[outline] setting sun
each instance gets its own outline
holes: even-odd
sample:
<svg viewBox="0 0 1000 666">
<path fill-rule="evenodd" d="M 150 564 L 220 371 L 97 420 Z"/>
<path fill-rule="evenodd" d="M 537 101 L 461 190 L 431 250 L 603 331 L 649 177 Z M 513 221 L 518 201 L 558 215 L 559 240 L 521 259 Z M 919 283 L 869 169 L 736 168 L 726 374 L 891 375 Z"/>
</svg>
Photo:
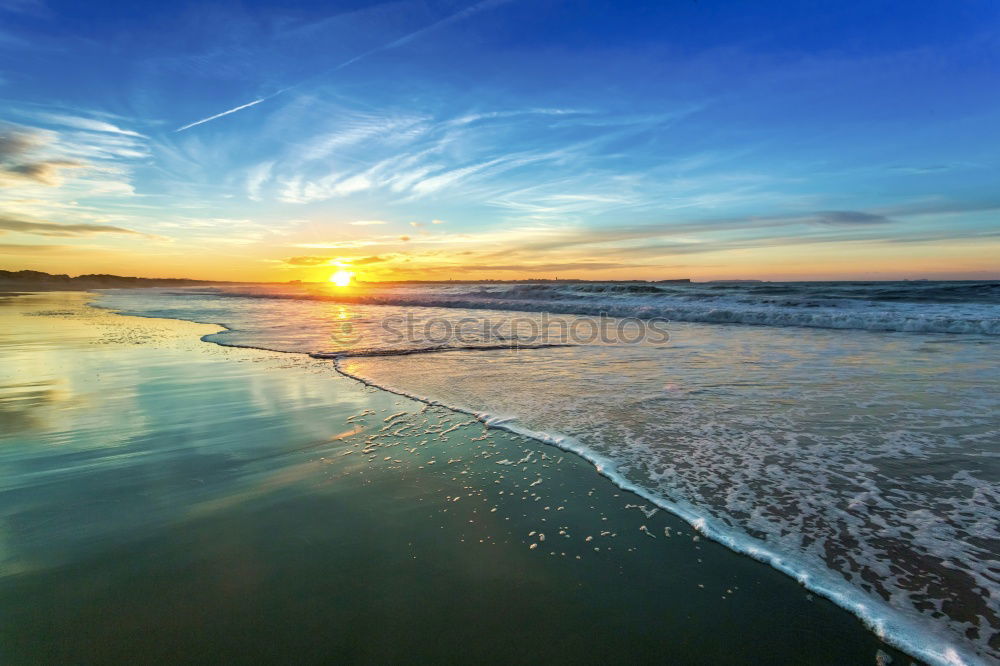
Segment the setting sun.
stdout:
<svg viewBox="0 0 1000 666">
<path fill-rule="evenodd" d="M 340 287 L 345 287 L 350 285 L 354 273 L 346 270 L 339 270 L 330 276 L 329 281 Z"/>
</svg>

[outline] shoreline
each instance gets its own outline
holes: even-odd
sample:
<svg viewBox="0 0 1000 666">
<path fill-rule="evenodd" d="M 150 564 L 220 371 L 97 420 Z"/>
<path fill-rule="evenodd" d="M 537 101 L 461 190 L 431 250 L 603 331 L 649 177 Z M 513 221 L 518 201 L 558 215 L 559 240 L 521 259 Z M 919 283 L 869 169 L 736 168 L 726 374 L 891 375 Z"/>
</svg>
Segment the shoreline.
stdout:
<svg viewBox="0 0 1000 666">
<path fill-rule="evenodd" d="M 733 553 L 766 565 L 796 581 L 804 588 L 821 596 L 859 619 L 866 628 L 882 641 L 910 655 L 933 664 L 977 664 L 981 662 L 976 655 L 959 653 L 950 648 L 940 651 L 914 643 L 912 637 L 927 633 L 924 627 L 907 625 L 886 617 L 885 612 L 895 612 L 890 608 L 871 610 L 871 602 L 849 585 L 839 583 L 832 571 L 821 580 L 814 572 L 762 544 L 753 543 L 751 538 L 712 522 L 712 518 L 693 507 L 664 499 L 630 481 L 617 471 L 615 463 L 570 437 L 513 426 L 488 414 L 444 403 L 384 385 L 346 371 L 340 366 L 340 357 L 334 357 L 334 366 L 339 373 L 365 385 L 434 406 L 469 415 L 487 427 L 530 438 L 540 443 L 577 456 L 591 465 L 594 471 L 623 492 L 634 495 L 637 500 L 646 501 L 680 519 L 701 535 L 723 546 Z"/>
<path fill-rule="evenodd" d="M 647 528 L 645 523 L 648 523 L 652 518 L 652 514 L 646 515 L 645 509 L 640 519 L 643 523 L 641 531 L 637 526 L 633 526 L 634 530 L 634 536 L 629 537 L 626 543 L 633 544 L 630 546 L 625 546 L 624 551 L 630 553 L 637 551 L 648 549 L 653 542 L 658 546 L 669 542 L 673 544 L 679 543 L 677 539 L 670 540 L 664 539 L 662 530 L 666 529 L 667 534 L 670 534 L 671 529 L 675 530 L 674 535 L 687 531 L 687 525 L 674 516 L 663 514 L 660 518 L 666 518 L 667 526 L 662 525 Z M 743 570 L 747 569 L 747 565 L 735 563 L 733 560 L 738 559 L 746 562 L 751 565 L 750 570 L 759 568 L 759 563 L 754 562 L 749 558 L 743 558 L 733 551 L 722 546 L 718 545 L 719 552 L 713 551 L 715 558 L 721 558 L 722 561 L 729 563 L 720 565 L 723 569 L 734 567 Z M 500 435 L 503 431 L 503 425 L 498 423 L 481 422 L 473 426 L 463 426 L 466 428 L 470 427 L 482 429 L 482 437 L 487 438 L 496 438 L 498 441 L 493 444 L 496 446 L 510 446 L 511 444 L 507 442 L 508 438 L 506 434 Z M 605 509 L 612 513 L 604 515 L 606 520 L 609 514 L 614 516 L 616 521 L 620 521 L 625 520 L 627 516 L 635 513 L 634 508 L 635 506 L 627 501 L 628 497 L 614 502 Z M 484 462 L 473 465 L 466 469 L 463 473 L 478 477 L 480 476 L 489 479 L 498 484 L 508 482 L 505 480 L 503 481 L 499 478 L 494 478 L 497 474 L 495 464 L 492 468 Z M 573 484 L 588 486 L 596 484 L 600 485 L 606 483 L 613 488 L 612 495 L 616 491 L 628 493 L 630 491 L 624 490 L 620 491 L 612 485 L 612 481 L 607 479 L 606 475 L 602 476 L 598 476 L 592 479 L 574 476 L 577 472 L 572 472 Z M 587 461 L 578 451 L 573 451 L 574 455 L 573 458 L 579 460 L 579 464 L 570 465 L 573 470 L 579 470 L 585 474 L 592 476 L 595 471 L 591 461 Z M 544 440 L 530 439 L 534 444 L 528 446 L 528 449 L 532 449 L 536 452 L 536 456 L 540 454 L 542 456 L 541 460 L 545 460 L 546 455 L 545 450 L 552 451 L 554 442 L 545 442 Z M 204 331 L 204 327 L 209 325 L 189 322 L 185 320 L 174 320 L 162 318 L 145 317 L 147 318 L 136 318 L 144 321 L 171 322 L 177 322 L 189 327 L 197 327 L 199 332 Z M 361 388 L 361 385 L 367 383 L 362 380 L 352 377 L 337 367 L 337 376 L 342 376 L 344 381 L 359 387 L 359 392 L 365 392 L 369 390 Z M 114 314 L 110 310 L 85 305 L 81 307 L 87 307 L 97 311 L 104 312 L 109 317 L 121 318 L 120 324 L 122 328 L 126 327 L 129 317 L 124 315 Z M 224 351 L 223 357 L 234 354 L 227 350 L 242 349 L 247 349 L 226 345 L 215 344 L 203 346 L 207 349 L 220 349 Z M 311 359 L 305 362 L 305 366 L 310 366 L 319 370 L 322 366 L 329 367 L 330 363 L 325 360 L 319 360 Z M 270 351 L 260 351 L 263 356 L 274 358 L 274 357 L 288 359 L 290 354 Z M 554 471 L 538 475 L 539 480 L 545 479 L 545 483 L 540 483 L 540 487 L 543 489 L 554 479 L 546 474 L 554 474 Z M 425 401 L 416 399 L 422 406 L 419 408 L 421 413 L 429 409 L 431 410 L 442 409 L 442 407 L 431 406 Z M 779 577 L 788 583 L 797 588 L 797 584 L 786 576 L 768 568 L 764 568 L 768 571 L 773 571 L 774 575 Z M 655 562 L 661 565 L 668 565 L 672 561 L 670 557 L 662 561 L 659 557 L 655 557 L 649 561 L 651 565 Z M 788 585 L 774 581 L 772 577 L 765 574 L 768 578 L 772 578 L 773 587 L 779 590 L 789 590 Z M 530 539 L 522 536 L 519 540 L 521 547 L 527 551 L 528 542 Z M 630 508 L 613 510 L 612 506 L 620 501 Z M 651 541 L 646 537 L 656 536 L 653 532 L 660 528 L 660 538 L 655 542 Z M 701 545 L 698 545 L 697 534 L 688 542 L 694 544 L 693 548 L 701 550 Z M 396 394 L 387 392 L 379 387 L 378 391 L 385 393 L 385 396 L 391 396 L 393 400 L 397 398 Z M 657 578 L 660 585 L 665 585 L 676 584 L 676 580 L 672 583 L 668 580 L 661 580 Z M 528 492 L 528 488 L 535 488 L 534 484 L 530 485 L 524 483 L 525 488 L 521 488 L 522 492 Z M 842 610 L 829 604 L 835 611 L 834 615 L 842 613 L 847 614 Z M 427 474 L 424 470 L 429 468 L 421 468 L 422 472 L 411 471 L 419 476 Z M 484 426 L 498 434 L 490 436 Z M 444 407 L 447 412 L 457 414 L 456 410 Z M 293 354 L 294 356 L 308 359 L 307 355 L 301 354 Z M 509 466 L 502 466 L 503 471 L 513 470 L 513 468 Z M 815 608 L 815 602 L 808 602 L 806 608 L 811 607 Z M 581 515 L 580 519 L 586 522 L 590 519 L 585 515 Z M 375 396 L 384 402 L 390 398 Z M 483 451 L 481 455 L 491 455 L 490 451 Z M 507 517 L 510 520 L 516 518 L 513 514 Z M 580 556 L 585 556 L 586 551 L 580 551 Z M 814 663 L 833 663 L 831 662 L 815 661 Z M 789 592 L 780 592 L 778 593 L 786 596 Z M 599 467 L 597 471 L 603 475 L 603 471 Z M 855 618 L 851 617 L 851 622 L 858 622 Z M 867 630 L 861 629 L 861 632 L 868 634 Z M 536 546 L 541 545 L 538 541 L 534 541 Z M 656 514 L 656 509 L 652 509 L 652 513 Z M 344 439 L 349 441 L 350 435 Z M 373 464 L 374 458 L 368 462 Z M 619 539 L 626 537 L 624 533 Z M 685 550 L 689 550 L 692 546 L 688 546 Z M 873 635 L 872 640 L 878 642 Z M 517 446 L 522 446 L 524 442 L 516 445 Z M 521 517 L 516 520 L 523 522 Z M 210 335 L 213 333 L 204 333 L 204 335 Z M 522 481 L 528 481 L 527 476 Z M 567 506 L 567 510 L 572 511 L 570 507 Z M 842 624 L 839 622 L 833 622 L 833 624 Z M 410 397 L 405 400 L 413 401 Z M 713 615 L 718 609 L 712 611 Z M 440 455 L 445 455 L 443 450 Z M 345 453 L 350 458 L 354 457 Z M 757 571 L 757 575 L 763 572 Z M 829 614 L 825 613 L 821 614 L 825 616 Z M 529 452 L 528 456 L 530 459 L 531 455 Z M 638 499 L 640 495 L 634 496 Z M 560 465 L 563 461 L 560 458 Z M 624 554 L 619 557 L 626 557 Z M 615 562 L 612 562 L 612 569 Z M 234 355 L 239 356 L 239 352 Z M 620 546 L 618 550 L 623 550 Z M 461 432 L 462 428 L 457 429 Z M 698 563 L 702 562 L 699 558 Z M 200 341 L 195 344 L 201 344 Z M 251 354 L 253 357 L 257 354 Z M 405 419 L 410 417 L 401 417 Z M 516 441 L 516 438 L 510 441 Z M 868 654 L 873 655 L 870 651 Z M 474 415 L 478 419 L 478 415 Z M 643 498 L 647 501 L 651 500 Z M 684 526 L 682 529 L 680 525 Z"/>
<path fill-rule="evenodd" d="M 471 416 L 487 427 L 530 438 L 546 446 L 551 446 L 579 457 L 601 476 L 619 489 L 672 514 L 706 537 L 735 553 L 764 564 L 789 577 L 808 590 L 822 596 L 859 619 L 865 627 L 881 640 L 913 656 L 935 664 L 977 664 L 982 662 L 978 654 L 947 643 L 948 636 L 938 636 L 934 627 L 924 626 L 907 618 L 905 614 L 872 597 L 868 597 L 855 587 L 839 579 L 835 571 L 822 571 L 775 551 L 765 543 L 720 524 L 708 514 L 693 506 L 665 499 L 632 482 L 619 473 L 614 462 L 572 439 L 558 434 L 536 431 L 499 421 L 490 414 L 435 400 L 354 374 L 344 369 L 343 363 L 366 355 L 353 355 L 349 353 L 303 352 L 276 350 L 209 339 L 213 334 L 207 334 L 202 340 L 222 347 L 260 349 L 280 353 L 303 354 L 316 359 L 331 361 L 335 370 L 343 376 L 367 386 L 424 403 Z M 434 353 L 464 352 L 464 349 L 438 349 Z M 225 324 L 214 322 L 224 333 L 234 331 Z M 401 350 L 390 355 L 405 355 L 424 351 Z M 884 333 L 862 329 L 861 333 Z M 933 634 L 934 640 L 920 639 Z"/>
</svg>

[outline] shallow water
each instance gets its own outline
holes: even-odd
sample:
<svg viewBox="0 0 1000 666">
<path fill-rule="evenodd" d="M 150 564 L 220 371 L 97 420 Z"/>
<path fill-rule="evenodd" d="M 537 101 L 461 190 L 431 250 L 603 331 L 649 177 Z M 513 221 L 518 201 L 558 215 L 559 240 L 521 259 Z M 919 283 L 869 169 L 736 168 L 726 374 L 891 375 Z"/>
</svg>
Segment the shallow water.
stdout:
<svg viewBox="0 0 1000 666">
<path fill-rule="evenodd" d="M 177 290 L 188 297 L 301 300 L 372 305 L 554 313 L 667 319 L 672 321 L 829 329 L 991 335 L 1000 335 L 1000 281 L 905 281 L 897 282 L 739 282 L 675 284 L 667 283 L 466 283 L 366 284 L 344 289 L 322 284 L 248 285 Z"/>
<path fill-rule="evenodd" d="M 510 310 L 413 307 L 372 305 L 373 300 L 415 301 L 410 294 L 355 296 L 347 302 L 293 298 L 236 297 L 198 290 L 150 294 L 122 292 L 105 296 L 101 303 L 135 312 L 223 323 L 233 330 L 207 338 L 216 342 L 302 352 L 334 352 L 343 371 L 381 386 L 468 411 L 582 453 L 614 479 L 694 522 L 707 534 L 784 570 L 868 620 L 884 635 L 936 662 L 1000 657 L 998 570 L 1000 499 L 1000 349 L 991 335 L 948 333 L 906 333 L 771 326 L 761 327 L 672 323 L 669 344 L 597 344 L 518 351 L 467 351 L 370 357 L 372 350 L 440 349 L 439 341 L 392 339 L 380 323 L 390 316 L 414 315 L 418 333 L 428 321 L 498 321 L 509 345 L 526 317 Z M 949 300 L 929 307 L 997 314 L 990 295 L 975 287 L 976 300 L 955 304 L 956 292 L 945 290 Z M 935 293 L 928 285 L 916 285 L 923 291 L 904 304 L 912 319 Z M 843 310 L 870 309 L 882 301 L 838 295 Z M 472 286 L 447 287 L 467 295 Z M 886 292 L 881 297 L 893 303 L 899 294 Z M 490 297 L 479 305 L 496 306 L 498 299 Z M 444 346 L 468 347 L 450 339 Z"/>
<path fill-rule="evenodd" d="M 886 635 L 937 645 L 963 645 L 963 634 L 987 651 L 997 643 L 996 555 L 999 547 L 1000 463 L 997 453 L 1000 390 L 988 364 L 996 366 L 998 349 L 945 341 L 842 339 L 810 332 L 811 340 L 751 331 L 704 332 L 679 329 L 669 350 L 644 347 L 580 347 L 486 354 L 451 353 L 342 359 L 340 368 L 375 384 L 471 411 L 518 431 L 539 433 L 592 459 L 617 481 L 633 485 L 739 550 L 775 563 L 877 624 Z M 684 345 L 687 335 L 699 341 Z"/>
<path fill-rule="evenodd" d="M 907 658 L 882 644 L 847 613 L 805 591 L 788 577 L 703 539 L 684 523 L 604 481 L 586 462 L 530 439 L 487 429 L 468 416 L 368 388 L 335 373 L 327 360 L 204 344 L 196 338 L 217 329 L 180 322 L 130 318 L 81 307 L 82 294 L 44 294 L 0 303 L 0 602 L 0 658 L 4 663 L 241 662 L 370 662 L 602 663 L 610 662 L 854 664 Z"/>
</svg>

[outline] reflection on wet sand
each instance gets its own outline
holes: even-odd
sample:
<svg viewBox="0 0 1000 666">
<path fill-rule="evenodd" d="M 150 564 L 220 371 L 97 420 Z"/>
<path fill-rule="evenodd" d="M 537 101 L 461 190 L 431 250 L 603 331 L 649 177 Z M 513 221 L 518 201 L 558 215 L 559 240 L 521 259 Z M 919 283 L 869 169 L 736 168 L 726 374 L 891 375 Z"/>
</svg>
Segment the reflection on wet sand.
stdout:
<svg viewBox="0 0 1000 666">
<path fill-rule="evenodd" d="M 485 429 L 467 416 L 364 387 L 333 372 L 329 361 L 249 349 L 227 349 L 197 340 L 218 327 L 119 316 L 83 306 L 88 295 L 55 293 L 10 300 L 0 306 L 0 401 L 26 425 L 0 431 L 0 656 L 4 663 L 162 661 L 532 661 L 591 663 L 615 661 L 873 663 L 879 651 L 897 656 L 844 611 L 806 594 L 792 579 L 705 541 L 683 523 L 614 488 L 580 460 L 529 439 Z"/>
</svg>

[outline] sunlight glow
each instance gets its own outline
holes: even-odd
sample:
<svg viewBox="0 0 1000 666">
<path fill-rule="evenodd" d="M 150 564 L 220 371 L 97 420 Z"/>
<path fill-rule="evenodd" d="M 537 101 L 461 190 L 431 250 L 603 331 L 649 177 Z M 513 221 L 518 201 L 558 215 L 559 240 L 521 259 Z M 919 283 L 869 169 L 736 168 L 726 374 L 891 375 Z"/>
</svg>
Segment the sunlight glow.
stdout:
<svg viewBox="0 0 1000 666">
<path fill-rule="evenodd" d="M 350 285 L 354 273 L 346 270 L 338 270 L 330 276 L 329 281 L 339 287 L 345 287 Z"/>
</svg>

